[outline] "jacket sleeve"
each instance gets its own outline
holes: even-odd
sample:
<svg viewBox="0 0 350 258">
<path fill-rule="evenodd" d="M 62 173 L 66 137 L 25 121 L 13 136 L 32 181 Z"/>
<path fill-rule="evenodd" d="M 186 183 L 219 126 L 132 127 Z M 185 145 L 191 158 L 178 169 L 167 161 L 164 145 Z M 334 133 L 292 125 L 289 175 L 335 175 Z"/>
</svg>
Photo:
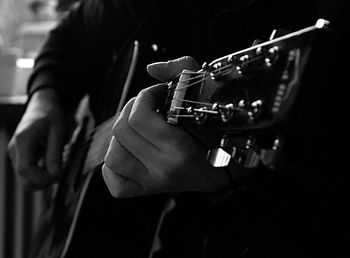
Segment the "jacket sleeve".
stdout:
<svg viewBox="0 0 350 258">
<path fill-rule="evenodd" d="M 34 69 L 28 81 L 28 93 L 30 97 L 36 91 L 44 87 L 52 87 L 58 92 L 65 111 L 72 109 L 84 94 L 97 92 L 102 85 L 109 67 L 113 60 L 113 54 L 125 41 L 130 35 L 133 30 L 134 23 L 132 16 L 128 15 L 130 11 L 122 1 L 98 0 L 85 0 L 74 4 L 64 16 L 62 16 L 58 24 L 49 34 L 46 41 L 36 59 Z M 111 16 L 111 5 L 114 12 Z"/>
</svg>

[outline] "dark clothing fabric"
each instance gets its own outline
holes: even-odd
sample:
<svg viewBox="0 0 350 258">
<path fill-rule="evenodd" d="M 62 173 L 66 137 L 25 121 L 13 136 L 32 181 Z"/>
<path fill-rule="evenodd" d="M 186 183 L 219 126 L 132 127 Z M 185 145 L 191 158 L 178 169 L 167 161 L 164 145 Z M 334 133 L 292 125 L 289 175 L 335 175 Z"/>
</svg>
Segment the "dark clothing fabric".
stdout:
<svg viewBox="0 0 350 258">
<path fill-rule="evenodd" d="M 215 4 L 205 4 L 199 1 L 174 1 L 170 3 L 162 1 L 115 1 L 110 0 L 96 1 L 86 0 L 74 6 L 56 29 L 51 32 L 48 39 L 36 61 L 34 73 L 29 82 L 30 93 L 41 87 L 49 86 L 57 89 L 62 97 L 64 103 L 63 108 L 70 109 L 84 93 L 90 93 L 94 109 L 99 100 L 101 88 L 105 80 L 110 66 L 120 55 L 125 42 L 129 43 L 136 39 L 147 44 L 158 44 L 159 48 L 167 50 L 163 58 L 175 58 L 185 55 L 191 55 L 200 63 L 222 56 L 247 47 L 251 44 L 255 38 L 267 39 L 274 28 L 283 28 L 294 30 L 313 24 L 316 20 L 315 14 L 299 15 L 298 19 L 294 19 L 295 15 L 300 10 L 311 10 L 307 1 L 296 1 L 290 4 L 288 12 L 276 11 L 283 10 L 283 4 L 279 1 L 249 1 L 256 2 L 245 8 L 241 7 L 246 1 L 221 1 Z"/>
<path fill-rule="evenodd" d="M 63 109 L 70 112 L 84 94 L 90 94 L 91 109 L 99 121 L 113 114 L 113 109 L 105 111 L 101 103 L 113 108 L 118 97 L 108 93 L 116 91 L 112 87 L 121 88 L 122 84 L 115 83 L 121 81 L 116 74 L 125 68 L 121 62 L 135 40 L 140 40 L 147 52 L 154 56 L 145 56 L 144 61 L 162 61 L 186 55 L 193 56 L 200 64 L 250 46 L 256 38 L 266 40 L 274 28 L 294 30 L 315 24 L 316 10 L 310 1 L 262 1 L 220 0 L 208 3 L 202 1 L 84 0 L 73 6 L 57 27 L 50 34 L 37 59 L 34 71 L 29 81 L 29 95 L 43 87 L 54 87 L 61 96 Z M 315 153 L 308 149 L 319 137 L 328 142 L 329 131 L 321 130 L 310 138 L 312 128 L 299 132 L 308 144 L 300 148 L 299 156 L 311 154 L 311 161 L 303 169 L 299 168 L 303 163 L 293 164 L 285 171 L 273 173 L 262 169 L 252 182 L 228 198 L 214 203 L 210 201 L 212 196 L 202 193 L 183 193 L 176 198 L 177 206 L 166 215 L 160 232 L 161 248 L 153 257 L 311 257 L 341 257 L 333 255 L 341 252 L 334 248 L 346 238 L 338 235 L 343 219 L 337 220 L 335 214 L 344 215 L 343 205 L 338 205 L 334 200 L 342 201 L 334 187 L 339 179 L 328 180 L 327 173 L 322 173 L 322 165 L 314 165 L 324 158 L 325 153 Z M 145 197 L 128 200 L 116 200 L 109 196 L 100 174 L 96 174 L 83 210 L 69 257 L 147 257 L 147 248 L 151 243 L 150 238 L 156 226 L 165 196 Z M 139 86 L 131 91 L 129 97 L 153 83 L 144 70 L 135 80 Z M 90 228 L 86 222 L 103 223 Z M 158 50 L 152 52 L 151 44 L 156 44 Z M 331 170 L 330 161 L 325 167 Z M 293 147 L 294 155 L 298 157 L 297 151 Z M 337 167 L 332 173 L 340 173 Z"/>
</svg>

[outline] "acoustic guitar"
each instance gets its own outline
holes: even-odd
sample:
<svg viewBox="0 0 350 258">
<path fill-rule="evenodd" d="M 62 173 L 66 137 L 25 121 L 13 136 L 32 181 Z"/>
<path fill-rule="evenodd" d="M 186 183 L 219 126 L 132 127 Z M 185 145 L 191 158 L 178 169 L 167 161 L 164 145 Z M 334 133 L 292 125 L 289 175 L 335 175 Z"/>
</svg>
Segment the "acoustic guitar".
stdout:
<svg viewBox="0 0 350 258">
<path fill-rule="evenodd" d="M 209 63 L 204 63 L 200 71 L 185 70 L 168 83 L 168 96 L 165 102 L 163 111 L 165 119 L 170 124 L 184 126 L 195 135 L 210 133 L 217 135 L 217 140 L 208 145 L 208 162 L 216 167 L 224 167 L 233 162 L 249 169 L 262 165 L 274 170 L 283 164 L 283 145 L 286 140 L 285 134 L 288 129 L 288 120 L 305 86 L 302 80 L 311 56 L 314 54 L 315 44 L 329 28 L 327 20 L 319 19 L 315 25 L 290 33 L 275 30 L 268 41 L 256 43 L 252 46 L 245 49 L 219 58 Z M 66 147 L 67 151 L 64 176 L 59 185 L 51 191 L 49 206 L 45 213 L 31 247 L 30 258 L 64 258 L 69 249 L 86 193 L 95 170 L 102 164 L 111 136 L 111 129 L 117 118 L 117 114 L 96 127 L 88 121 L 88 116 L 83 116 L 82 122 L 75 132 L 70 142 Z M 125 84 L 116 113 L 120 111 L 126 100 L 139 56 L 139 43 L 135 42 L 130 53 L 130 68 L 125 77 Z"/>
</svg>

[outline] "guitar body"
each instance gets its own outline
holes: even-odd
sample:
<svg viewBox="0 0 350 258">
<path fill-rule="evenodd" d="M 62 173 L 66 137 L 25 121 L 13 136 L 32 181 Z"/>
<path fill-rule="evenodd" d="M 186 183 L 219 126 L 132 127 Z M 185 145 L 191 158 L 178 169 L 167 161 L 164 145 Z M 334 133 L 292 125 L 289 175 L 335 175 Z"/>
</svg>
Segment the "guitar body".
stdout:
<svg viewBox="0 0 350 258">
<path fill-rule="evenodd" d="M 301 78 L 309 58 L 310 46 L 313 42 L 315 31 L 320 30 L 321 26 L 311 26 L 300 31 L 282 36 L 213 61 L 200 71 L 185 71 L 168 84 L 169 88 L 168 97 L 164 107 L 164 116 L 168 123 L 184 125 L 195 136 L 197 131 L 204 134 L 215 132 L 218 136 L 217 144 L 209 145 L 208 161 L 214 166 L 223 167 L 234 161 L 243 167 L 252 168 L 261 164 L 273 169 L 278 165 L 278 152 L 281 147 L 280 136 L 288 126 L 287 122 L 300 92 Z M 136 41 L 119 58 L 113 70 L 117 72 L 111 74 L 110 85 L 105 89 L 99 114 L 100 121 L 91 121 L 87 116 L 83 116 L 82 122 L 73 136 L 65 164 L 64 176 L 57 189 L 52 191 L 50 200 L 32 245 L 30 258 L 58 258 L 91 255 L 101 257 L 110 250 L 122 257 L 146 257 L 150 250 L 160 215 L 168 196 L 141 197 L 119 200 L 111 197 L 96 169 L 102 164 L 111 136 L 111 129 L 115 119 L 115 114 L 120 111 L 126 101 L 142 89 L 155 83 L 146 72 L 146 63 L 168 59 L 150 46 L 140 46 Z M 97 254 L 83 253 L 86 246 L 93 245 L 96 238 L 100 244 L 95 249 L 101 251 Z M 97 178 L 99 187 L 95 187 L 95 178 Z M 76 230 L 78 237 L 74 238 Z"/>
<path fill-rule="evenodd" d="M 220 58 L 204 65 L 202 69 L 196 72 L 185 70 L 168 83 L 168 97 L 165 104 L 164 112 L 167 117 L 167 123 L 184 126 L 208 148 L 208 160 L 214 167 L 225 167 L 234 162 L 245 168 L 253 168 L 263 165 L 270 169 L 282 168 L 286 161 L 284 155 L 280 155 L 286 144 L 294 144 L 285 140 L 292 137 L 296 139 L 296 128 L 306 124 L 302 121 L 296 123 L 295 118 L 304 116 L 309 109 L 310 97 L 319 90 L 314 89 L 315 74 L 310 74 L 311 66 L 315 66 L 315 57 L 321 53 L 320 42 L 324 45 L 329 34 L 328 22 L 320 18 L 315 25 L 293 32 L 287 33 L 282 30 L 273 32 L 269 41 L 263 42 Z"/>
<path fill-rule="evenodd" d="M 117 116 L 116 114 L 129 98 L 136 95 L 138 91 L 150 84 L 139 84 L 145 76 L 133 78 L 135 74 L 146 74 L 145 63 L 140 59 L 141 45 L 136 41 L 128 47 L 114 64 L 113 70 L 117 70 L 117 73 L 111 73 L 105 91 L 104 99 L 100 101 L 105 104 L 99 108 L 99 122 L 94 119 L 89 108 L 88 97 L 83 100 L 77 112 L 78 125 L 75 130 L 70 141 L 66 146 L 63 178 L 58 185 L 49 189 L 47 193 L 46 207 L 41 216 L 39 225 L 31 246 L 29 258 L 61 258 L 72 255 L 73 258 L 78 249 L 83 250 L 88 243 L 83 243 L 79 239 L 94 239 L 94 235 L 99 229 L 89 231 L 89 233 L 84 232 L 73 242 L 77 225 L 81 228 L 92 228 L 91 223 L 98 225 L 103 223 L 110 214 L 102 214 L 106 213 L 115 212 L 114 219 L 120 219 L 120 224 L 116 231 L 127 233 L 127 225 L 135 224 L 128 229 L 132 232 L 133 227 L 139 226 L 143 232 L 139 234 L 139 238 L 146 234 L 149 240 L 143 242 L 145 254 L 149 252 L 153 234 L 163 202 L 163 197 L 148 198 L 147 201 L 140 197 L 130 201 L 117 200 L 111 197 L 106 186 L 102 182 L 100 168 L 110 140 L 112 127 Z M 145 60 L 151 60 L 152 49 L 148 47 L 142 54 Z M 84 209 L 84 205 L 88 207 L 83 211 L 91 214 L 82 214 L 86 217 L 81 219 L 81 209 Z M 107 238 L 109 232 L 103 232 L 102 236 L 96 236 L 100 239 Z M 150 210 L 149 215 L 145 210 L 147 205 Z M 90 184 L 94 184 L 95 189 L 90 189 Z M 136 241 L 137 237 L 129 236 Z M 85 198 L 89 192 L 89 199 Z M 96 214 L 100 208 L 100 215 Z M 106 203 L 101 207 L 101 202 Z M 142 224 L 148 225 L 143 228 Z M 71 255 L 70 249 L 74 250 Z M 119 238 L 114 235 L 115 240 Z M 125 239 L 129 238 L 124 234 Z M 103 196 L 101 201 L 101 191 Z"/>
<path fill-rule="evenodd" d="M 43 212 L 40 223 L 39 230 L 33 242 L 30 257 L 49 258 L 64 257 L 70 243 L 79 214 L 84 197 L 94 172 L 91 171 L 82 175 L 81 171 L 87 153 L 78 148 L 84 143 L 85 135 L 87 132 L 87 120 L 85 119 L 84 123 L 75 131 L 73 141 L 70 145 L 70 153 L 66 161 L 64 175 L 59 185 L 56 190 L 53 188 L 49 190 L 50 198 L 46 201 L 47 206 Z"/>
</svg>

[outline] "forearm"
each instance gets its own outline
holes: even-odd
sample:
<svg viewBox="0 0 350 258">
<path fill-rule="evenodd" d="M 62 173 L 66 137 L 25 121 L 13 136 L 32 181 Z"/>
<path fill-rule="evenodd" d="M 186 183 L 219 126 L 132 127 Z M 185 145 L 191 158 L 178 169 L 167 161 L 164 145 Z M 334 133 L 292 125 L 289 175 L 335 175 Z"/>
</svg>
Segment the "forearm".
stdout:
<svg viewBox="0 0 350 258">
<path fill-rule="evenodd" d="M 106 67 L 110 66 L 112 58 L 110 42 L 106 39 L 101 40 L 99 36 L 99 28 L 103 28 L 105 21 L 102 17 L 104 12 L 94 13 L 85 7 L 90 3 L 94 3 L 97 1 L 85 1 L 79 5 L 74 6 L 66 16 L 61 19 L 56 28 L 50 31 L 49 35 L 36 59 L 34 68 L 28 82 L 28 93 L 30 97 L 35 92 L 43 88 L 53 88 L 64 103 L 64 110 L 68 111 L 75 107 L 83 95 L 91 92 L 92 88 L 97 87 L 96 84 L 101 83 L 104 79 L 106 72 Z"/>
</svg>

